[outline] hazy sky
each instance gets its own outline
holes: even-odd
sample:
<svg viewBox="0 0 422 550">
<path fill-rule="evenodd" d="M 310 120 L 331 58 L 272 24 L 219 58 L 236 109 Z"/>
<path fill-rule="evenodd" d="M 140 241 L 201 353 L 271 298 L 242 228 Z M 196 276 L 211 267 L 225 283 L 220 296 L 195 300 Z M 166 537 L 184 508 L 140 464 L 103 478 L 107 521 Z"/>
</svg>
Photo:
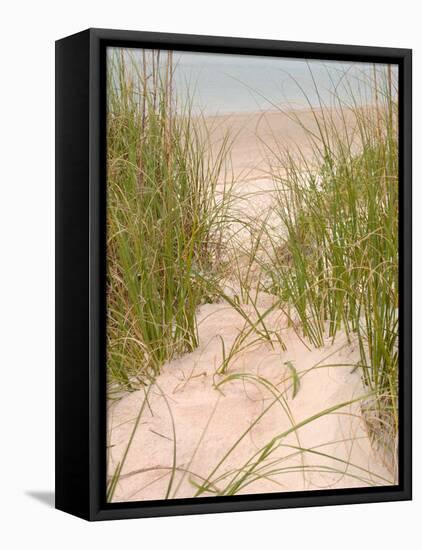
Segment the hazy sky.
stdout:
<svg viewBox="0 0 422 550">
<path fill-rule="evenodd" d="M 299 108 L 307 105 L 307 100 L 314 106 L 318 106 L 319 96 L 327 104 L 333 101 L 333 95 L 335 91 L 346 101 L 351 87 L 355 96 L 360 97 L 360 103 L 372 102 L 370 84 L 373 78 L 373 64 L 347 63 L 332 61 L 305 60 L 288 58 L 184 52 L 174 52 L 175 77 L 174 82 L 176 93 L 182 100 L 189 94 L 193 97 L 194 108 L 209 113 L 245 112 L 272 109 L 276 105 L 289 106 Z M 385 74 L 386 66 L 377 64 L 377 74 Z M 131 50 L 136 59 L 141 59 L 141 50 Z M 162 59 L 167 54 L 163 50 Z"/>
</svg>

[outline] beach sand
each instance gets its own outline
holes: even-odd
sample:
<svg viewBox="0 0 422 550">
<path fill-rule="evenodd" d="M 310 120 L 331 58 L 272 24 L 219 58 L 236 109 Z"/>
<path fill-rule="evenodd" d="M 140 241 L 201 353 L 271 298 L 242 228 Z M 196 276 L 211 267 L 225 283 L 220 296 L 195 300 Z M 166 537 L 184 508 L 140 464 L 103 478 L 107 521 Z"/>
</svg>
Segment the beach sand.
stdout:
<svg viewBox="0 0 422 550">
<path fill-rule="evenodd" d="M 327 409 L 361 397 L 365 394 L 359 370 L 352 367 L 359 359 L 357 344 L 347 342 L 345 334 L 339 333 L 333 345 L 328 338 L 324 347 L 316 349 L 302 341 L 299 330 L 289 324 L 278 307 L 266 316 L 266 326 L 280 334 L 287 350 L 262 341 L 252 343 L 232 361 L 225 375 L 215 374 L 223 360 L 223 340 L 226 355 L 245 324 L 244 318 L 228 303 L 202 304 L 197 311 L 199 346 L 194 352 L 167 363 L 153 386 L 126 394 L 108 405 L 108 473 L 110 477 L 124 454 L 139 412 L 146 398 L 142 414 L 124 463 L 113 501 L 150 500 L 196 496 L 199 487 L 206 479 L 213 484 L 201 496 L 217 494 L 246 494 L 395 484 L 394 477 L 371 447 L 358 400 L 308 423 L 307 419 Z M 237 214 L 261 218 L 271 215 L 273 199 L 273 183 L 266 173 L 264 140 L 269 148 L 298 143 L 304 156 L 310 154 L 303 132 L 287 115 L 280 113 L 254 114 L 209 118 L 216 148 L 229 125 L 236 134 L 232 155 L 235 179 L 233 209 Z M 262 292 L 258 295 L 257 308 L 261 314 L 271 307 L 274 298 Z M 263 459 L 240 484 L 236 484 L 259 456 Z M 308 126 L 312 125 L 311 112 L 303 111 L 299 115 Z M 245 305 L 251 320 L 257 319 L 257 311 Z M 259 453 L 272 441 L 271 453 L 264 457 Z M 299 373 L 300 381 L 293 384 L 292 367 Z M 249 236 L 240 232 L 238 236 L 240 246 Z M 235 283 L 228 281 L 229 292 L 236 293 Z M 291 430 L 297 423 L 304 423 L 300 430 Z"/>
<path fill-rule="evenodd" d="M 294 156 L 301 156 L 312 165 L 316 160 L 312 151 L 315 147 L 310 141 L 309 136 L 311 131 L 315 139 L 318 134 L 318 123 L 321 127 L 325 125 L 335 127 L 340 134 L 346 126 L 350 140 L 355 141 L 358 147 L 358 135 L 356 131 L 356 118 L 352 111 L 346 108 L 341 110 L 329 109 L 320 110 L 315 108 L 290 111 L 277 110 L 248 113 L 215 116 L 206 118 L 206 124 L 211 133 L 214 146 L 217 149 L 228 132 L 233 141 L 233 146 L 231 151 L 232 167 L 235 179 L 244 182 L 254 178 L 262 177 L 268 170 L 269 158 L 282 153 L 287 147 Z M 370 106 L 365 109 L 369 114 Z"/>
</svg>

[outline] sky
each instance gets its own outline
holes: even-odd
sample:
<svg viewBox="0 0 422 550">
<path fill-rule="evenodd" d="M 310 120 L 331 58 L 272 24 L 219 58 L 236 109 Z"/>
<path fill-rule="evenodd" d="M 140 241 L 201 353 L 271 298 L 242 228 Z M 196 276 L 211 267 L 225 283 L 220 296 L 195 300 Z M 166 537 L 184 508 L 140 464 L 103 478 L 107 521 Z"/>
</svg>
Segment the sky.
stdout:
<svg viewBox="0 0 422 550">
<path fill-rule="evenodd" d="M 241 55 L 215 54 L 192 52 L 174 52 L 173 59 L 175 69 L 173 82 L 176 95 L 181 103 L 191 96 L 194 109 L 209 114 L 224 114 L 236 112 L 249 112 L 269 110 L 279 107 L 302 108 L 310 105 L 317 107 L 321 101 L 328 105 L 333 102 L 336 93 L 343 101 L 350 101 L 350 91 L 363 104 L 373 102 L 371 87 L 374 76 L 374 65 L 365 63 L 350 63 L 289 58 Z M 376 72 L 379 77 L 386 74 L 386 65 L 376 64 Z M 131 52 L 135 60 L 141 63 L 142 51 L 134 48 Z M 165 62 L 166 52 L 162 50 L 161 59 Z M 114 48 L 109 48 L 108 55 L 113 55 Z M 395 66 L 392 73 L 397 77 L 397 70 Z"/>
</svg>

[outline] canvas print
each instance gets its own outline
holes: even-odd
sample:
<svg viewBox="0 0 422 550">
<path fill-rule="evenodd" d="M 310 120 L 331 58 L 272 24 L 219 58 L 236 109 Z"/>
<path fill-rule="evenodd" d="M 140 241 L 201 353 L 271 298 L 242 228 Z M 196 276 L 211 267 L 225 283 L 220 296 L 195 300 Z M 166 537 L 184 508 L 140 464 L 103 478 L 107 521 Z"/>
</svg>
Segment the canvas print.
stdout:
<svg viewBox="0 0 422 550">
<path fill-rule="evenodd" d="M 398 204 L 398 68 L 394 65 L 261 56 L 108 47 L 107 52 L 107 174 L 106 178 L 107 346 L 107 502 L 124 502 L 388 486 L 398 484 Z"/>
</svg>

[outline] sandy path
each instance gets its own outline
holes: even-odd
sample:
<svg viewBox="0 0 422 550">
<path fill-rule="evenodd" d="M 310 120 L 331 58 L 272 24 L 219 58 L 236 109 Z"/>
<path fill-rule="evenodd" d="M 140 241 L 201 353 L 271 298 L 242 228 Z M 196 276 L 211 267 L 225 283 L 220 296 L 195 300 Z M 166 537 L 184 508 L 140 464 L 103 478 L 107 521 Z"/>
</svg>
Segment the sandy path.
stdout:
<svg viewBox="0 0 422 550">
<path fill-rule="evenodd" d="M 279 333 L 287 349 L 261 341 L 236 355 L 225 375 L 215 375 L 223 360 L 222 338 L 224 342 L 226 356 L 245 322 L 241 315 L 227 303 L 201 305 L 197 314 L 200 344 L 197 350 L 165 365 L 155 385 L 150 388 L 147 401 L 125 462 L 113 501 L 146 500 L 195 496 L 199 484 L 207 480 L 212 482 L 211 488 L 219 494 L 229 494 L 234 487 L 237 494 L 393 484 L 392 476 L 372 450 L 360 412 L 360 404 L 355 402 L 301 427 L 298 431 L 276 440 L 270 454 L 239 485 L 235 485 L 250 466 L 248 462 L 263 447 L 296 424 L 326 409 L 365 395 L 358 370 L 351 372 L 359 357 L 358 347 L 346 343 L 345 335 L 339 334 L 334 345 L 330 341 L 321 349 L 308 349 L 293 329 L 287 327 L 286 318 L 276 309 L 265 318 L 268 329 Z M 259 114 L 216 117 L 211 120 L 216 147 L 228 123 L 237 134 L 233 150 L 233 163 L 236 180 L 233 190 L 232 214 L 258 220 L 268 217 L 268 224 L 272 224 L 273 183 L 264 170 L 262 138 L 271 146 L 296 142 L 306 151 L 303 132 L 282 113 L 271 113 L 263 117 Z M 145 399 L 145 391 L 141 390 L 123 396 L 119 401 L 110 404 L 108 417 L 109 439 L 108 471 L 110 476 L 124 453 L 138 414 Z M 231 228 L 233 247 L 239 255 L 247 245 L 251 235 L 235 226 Z M 260 294 L 257 307 L 261 314 L 271 306 L 271 296 Z M 298 393 L 293 397 L 291 364 L 301 375 Z M 300 115 L 305 123 L 312 124 L 311 114 L 305 111 Z M 257 313 L 249 309 L 250 318 L 254 319 Z M 236 285 L 229 281 L 230 293 Z M 216 493 L 204 492 L 203 497 Z"/>
<path fill-rule="evenodd" d="M 344 335 L 337 338 L 334 348 L 329 341 L 324 348 L 308 350 L 296 335 L 293 329 L 285 329 L 285 320 L 275 313 L 269 316 L 268 323 L 272 328 L 278 328 L 288 350 L 274 349 L 267 343 L 254 346 L 238 356 L 224 376 L 214 375 L 222 360 L 221 335 L 227 351 L 245 322 L 237 312 L 224 304 L 201 305 L 198 315 L 200 346 L 196 351 L 166 365 L 158 379 L 159 388 L 153 387 L 129 452 L 115 496 L 114 501 L 161 499 L 166 497 L 173 463 L 177 468 L 170 492 L 171 497 L 193 497 L 196 491 L 196 485 L 208 477 L 233 444 L 256 420 L 266 407 L 274 403 L 211 477 L 212 482 L 222 475 L 228 476 L 215 483 L 217 491 L 223 493 L 240 469 L 260 448 L 291 427 L 292 423 L 299 423 L 327 408 L 351 400 L 364 394 L 358 371 L 351 373 L 352 367 L 321 367 L 330 364 L 353 364 L 358 358 L 357 348 L 345 344 Z M 276 474 L 254 480 L 253 474 L 237 493 L 253 493 L 326 488 L 356 487 L 392 483 L 392 477 L 372 451 L 360 413 L 359 403 L 354 403 L 302 427 L 298 432 L 299 442 L 295 433 L 286 436 L 264 462 L 260 475 L 279 470 Z M 111 406 L 109 412 L 111 427 L 110 473 L 122 455 L 145 396 L 143 390 L 129 394 Z M 248 381 L 246 375 L 258 376 L 272 384 L 283 396 L 291 412 L 291 419 L 272 393 L 257 381 Z M 291 371 L 286 365 L 289 360 L 303 376 L 297 394 L 293 399 Z M 296 453 L 298 446 L 316 451 Z M 236 373 L 242 375 L 237 381 L 227 378 Z M 173 462 L 174 436 L 176 440 L 177 454 Z M 226 380 L 218 391 L 214 384 Z M 269 304 L 262 304 L 260 310 L 264 310 Z M 321 362 L 318 368 L 311 368 Z M 174 429 L 169 409 L 173 417 Z"/>
</svg>

